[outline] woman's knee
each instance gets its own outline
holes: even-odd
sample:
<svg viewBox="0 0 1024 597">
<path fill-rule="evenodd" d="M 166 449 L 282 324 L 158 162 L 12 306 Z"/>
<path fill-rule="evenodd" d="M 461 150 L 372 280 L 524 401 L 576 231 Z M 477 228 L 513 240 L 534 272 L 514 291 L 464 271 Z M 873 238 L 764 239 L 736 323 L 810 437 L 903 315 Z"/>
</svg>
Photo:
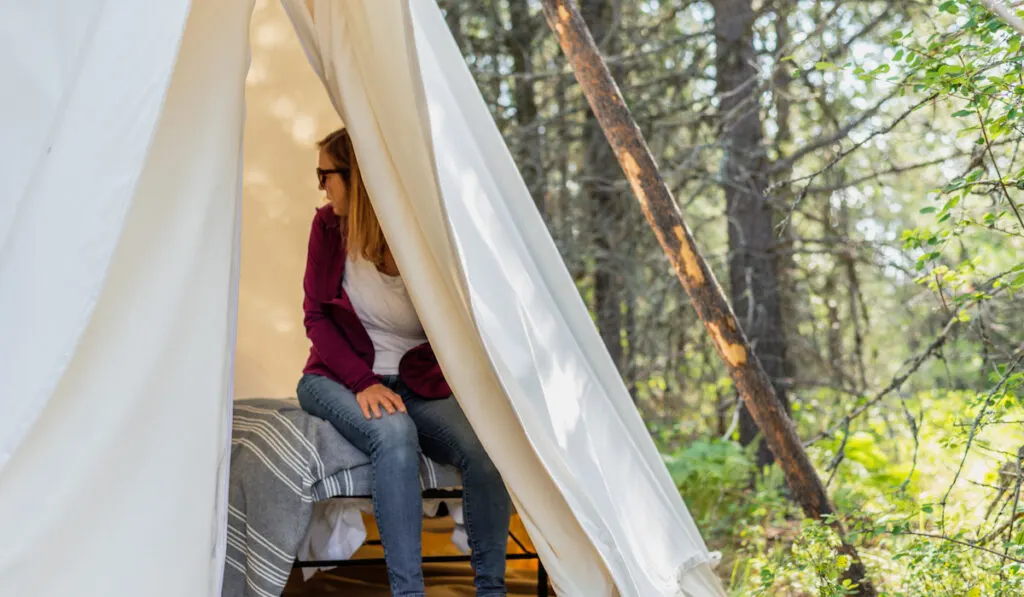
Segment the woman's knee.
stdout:
<svg viewBox="0 0 1024 597">
<path fill-rule="evenodd" d="M 410 459 L 413 463 L 418 460 L 419 447 L 416 427 L 411 417 L 404 413 L 385 414 L 382 418 L 371 420 L 372 438 L 372 449 L 375 456 L 386 455 L 390 458 Z"/>
</svg>

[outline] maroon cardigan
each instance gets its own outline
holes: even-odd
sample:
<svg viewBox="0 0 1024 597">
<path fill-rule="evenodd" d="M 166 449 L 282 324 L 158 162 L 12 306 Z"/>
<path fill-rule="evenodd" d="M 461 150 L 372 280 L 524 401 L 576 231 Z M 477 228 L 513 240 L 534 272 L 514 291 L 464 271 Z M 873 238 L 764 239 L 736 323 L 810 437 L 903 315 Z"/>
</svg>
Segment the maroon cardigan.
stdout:
<svg viewBox="0 0 1024 597">
<path fill-rule="evenodd" d="M 374 349 L 372 342 L 341 285 L 346 261 L 346 252 L 340 218 L 335 215 L 329 204 L 316 211 L 310 234 L 306 269 L 304 279 L 304 325 L 312 344 L 309 358 L 303 372 L 328 377 L 357 393 L 379 382 L 380 378 L 373 373 Z M 400 359 L 399 376 L 416 394 L 426 398 L 446 398 L 451 392 L 429 343 L 424 343 L 411 349 Z"/>
</svg>

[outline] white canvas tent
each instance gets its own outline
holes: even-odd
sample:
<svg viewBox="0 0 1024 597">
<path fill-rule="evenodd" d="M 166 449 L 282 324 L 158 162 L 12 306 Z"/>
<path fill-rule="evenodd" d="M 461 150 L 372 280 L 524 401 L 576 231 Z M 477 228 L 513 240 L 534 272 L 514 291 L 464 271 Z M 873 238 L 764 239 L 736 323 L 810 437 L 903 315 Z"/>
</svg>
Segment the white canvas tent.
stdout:
<svg viewBox="0 0 1024 597">
<path fill-rule="evenodd" d="M 218 595 L 223 563 L 227 462 L 231 396 L 290 394 L 306 350 L 298 313 L 302 254 L 315 201 L 311 140 L 332 127 L 321 99 L 327 96 L 352 133 L 375 207 L 442 366 L 475 429 L 501 472 L 560 596 L 723 596 L 706 547 L 653 446 L 434 3 L 392 0 L 283 2 L 317 77 L 293 77 L 304 65 L 285 49 L 281 23 L 270 17 L 256 29 L 254 68 L 249 79 L 250 124 L 245 123 L 251 1 L 167 0 L 160 3 L 40 0 L 0 6 L 0 358 L 0 595 L 119 596 L 145 591 L 148 596 Z M 243 164 L 243 129 L 249 149 L 263 133 L 292 140 L 251 149 L 265 167 Z M 241 231 L 244 181 L 246 233 Z"/>
</svg>

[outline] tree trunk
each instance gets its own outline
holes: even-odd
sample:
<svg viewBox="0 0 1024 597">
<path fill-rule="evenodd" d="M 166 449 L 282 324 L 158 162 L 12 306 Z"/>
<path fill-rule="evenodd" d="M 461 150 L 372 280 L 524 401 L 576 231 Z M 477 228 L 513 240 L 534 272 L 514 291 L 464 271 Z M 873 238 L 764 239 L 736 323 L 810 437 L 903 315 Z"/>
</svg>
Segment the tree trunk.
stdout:
<svg viewBox="0 0 1024 597">
<path fill-rule="evenodd" d="M 717 93 L 721 99 L 720 112 L 725 120 L 721 123 L 724 160 L 722 176 L 728 223 L 729 263 L 732 303 L 761 363 L 772 382 L 781 407 L 788 412 L 788 402 L 784 387 L 786 342 L 782 319 L 782 309 L 775 254 L 774 213 L 763 192 L 768 185 L 766 177 L 767 163 L 758 99 L 760 90 L 752 26 L 754 18 L 752 0 L 713 0 L 716 49 Z M 740 441 L 746 446 L 760 436 L 760 431 L 748 409 L 743 408 L 740 419 Z M 758 452 L 758 465 L 763 466 L 772 462 L 771 452 L 762 440 Z"/>
<path fill-rule="evenodd" d="M 623 249 L 615 244 L 622 213 L 612 179 L 616 170 L 615 156 L 605 140 L 599 122 L 589 108 L 585 117 L 584 138 L 585 146 L 583 166 L 583 193 L 585 204 L 589 209 L 589 218 L 594 246 L 593 306 L 600 335 L 620 374 L 624 374 L 624 353 L 622 339 L 623 318 L 621 293 L 623 282 L 619 274 Z M 611 0 L 583 0 L 581 7 L 582 16 L 597 40 L 606 40 L 602 50 L 613 53 L 615 48 L 614 35 L 608 35 L 613 16 Z"/>
<path fill-rule="evenodd" d="M 541 214 L 546 217 L 546 205 L 544 191 L 542 138 L 539 133 L 538 110 L 532 76 L 533 46 L 536 30 L 531 26 L 528 3 L 518 0 L 509 0 L 508 5 L 510 28 L 506 41 L 506 49 L 513 60 L 514 84 L 514 101 L 516 120 L 521 137 L 517 147 L 516 162 L 527 186 Z"/>
<path fill-rule="evenodd" d="M 462 9 L 461 2 L 448 0 L 441 3 L 440 6 L 444 12 L 446 22 L 463 56 L 467 53 L 467 46 L 463 32 L 462 23 Z"/>
<path fill-rule="evenodd" d="M 840 230 L 845 242 L 850 243 L 840 251 L 839 258 L 843 265 L 846 272 L 849 316 L 853 324 L 854 340 L 853 356 L 856 369 L 856 388 L 858 392 L 866 392 L 868 388 L 864 354 L 864 335 L 863 330 L 868 324 L 866 309 L 862 299 L 855 258 L 855 249 L 850 241 L 850 223 L 851 219 L 848 202 L 845 197 L 840 207 Z M 860 315 L 864 312 L 863 329 Z"/>
<path fill-rule="evenodd" d="M 836 280 L 838 273 L 838 267 L 824 274 L 825 280 L 821 293 L 827 311 L 825 333 L 827 370 L 831 378 L 831 383 L 837 387 L 846 387 L 845 359 L 842 342 L 842 324 L 840 316 Z M 821 204 L 821 214 L 825 247 L 829 254 L 836 255 L 841 249 L 837 246 L 842 242 L 839 231 L 835 228 L 832 205 L 830 201 L 826 201 Z"/>
<path fill-rule="evenodd" d="M 638 402 L 639 394 L 637 385 L 639 345 L 636 313 L 637 309 L 636 292 L 633 284 L 627 282 L 622 289 L 625 296 L 624 333 L 626 350 L 624 358 L 623 375 L 634 403 Z M 631 245 L 628 249 L 631 255 L 636 255 L 637 248 Z"/>
<path fill-rule="evenodd" d="M 802 446 L 792 422 L 780 406 L 769 379 L 749 343 L 713 274 L 699 250 L 637 126 L 574 3 L 570 0 L 543 0 L 545 15 L 573 69 L 574 73 L 612 148 L 649 223 L 708 332 L 736 387 L 779 462 L 794 497 L 810 518 L 827 518 L 840 537 L 845 536 L 841 524 L 830 515 L 834 513 L 822 483 Z M 841 549 L 853 563 L 847 575 L 859 585 L 855 594 L 865 597 L 876 596 L 855 549 L 844 542 Z"/>
<path fill-rule="evenodd" d="M 775 0 L 775 29 L 776 39 L 774 49 L 775 62 L 773 76 L 772 93 L 776 116 L 775 121 L 776 134 L 774 141 L 776 156 L 782 157 L 792 139 L 792 101 L 790 87 L 792 66 L 783 61 L 791 36 L 788 20 L 791 14 L 798 12 L 799 8 L 793 0 Z M 799 306 L 803 299 L 794 275 L 797 270 L 794 248 L 796 243 L 795 227 L 786 220 L 788 214 L 776 208 L 773 224 L 776 230 L 781 230 L 781 238 L 776 239 L 775 261 L 782 312 L 781 316 L 784 328 L 787 349 L 790 345 L 789 338 L 800 338 L 796 323 L 800 321 Z M 786 387 L 791 388 L 796 375 L 793 363 L 793 355 L 787 351 L 784 363 Z M 776 174 L 777 180 L 789 180 L 792 174 L 791 168 L 785 168 Z M 792 192 L 792 186 L 786 185 L 779 189 L 781 195 Z"/>
</svg>

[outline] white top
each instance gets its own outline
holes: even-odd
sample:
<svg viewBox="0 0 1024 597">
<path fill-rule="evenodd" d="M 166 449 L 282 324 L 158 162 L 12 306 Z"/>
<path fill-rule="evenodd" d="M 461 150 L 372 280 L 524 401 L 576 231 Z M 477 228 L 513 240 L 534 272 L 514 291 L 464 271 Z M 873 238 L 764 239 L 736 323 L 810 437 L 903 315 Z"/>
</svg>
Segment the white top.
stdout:
<svg viewBox="0 0 1024 597">
<path fill-rule="evenodd" d="M 410 349 L 427 341 L 423 328 L 401 276 L 389 276 L 378 271 L 375 265 L 361 257 L 350 257 L 347 262 L 342 285 L 352 304 L 357 315 L 372 341 L 375 352 L 373 372 L 379 375 L 398 375 L 400 360 Z"/>
</svg>

